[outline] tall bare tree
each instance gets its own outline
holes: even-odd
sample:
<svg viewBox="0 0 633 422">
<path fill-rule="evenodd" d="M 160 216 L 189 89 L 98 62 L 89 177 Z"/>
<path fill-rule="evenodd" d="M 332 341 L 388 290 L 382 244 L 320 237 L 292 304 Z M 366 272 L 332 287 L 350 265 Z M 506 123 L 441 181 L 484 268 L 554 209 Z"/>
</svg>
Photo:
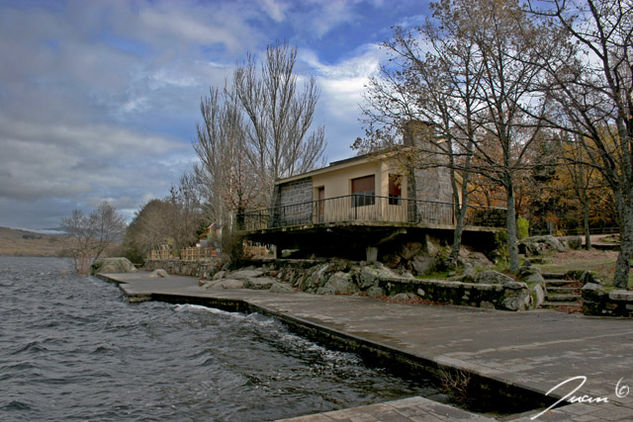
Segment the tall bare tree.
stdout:
<svg viewBox="0 0 633 422">
<path fill-rule="evenodd" d="M 84 275 L 89 273 L 92 264 L 101 256 L 108 246 L 112 245 L 115 241 L 120 240 L 125 229 L 125 223 L 124 219 L 116 210 L 116 209 L 106 202 L 103 202 L 87 216 L 80 209 L 75 209 L 70 217 L 66 217 L 62 219 L 62 227 L 74 243 L 72 254 L 74 261 L 75 270 L 79 273 Z"/>
<path fill-rule="evenodd" d="M 414 161 L 419 166 L 448 166 L 451 182 L 456 221 L 452 249 L 449 260 L 454 266 L 459 255 L 470 190 L 470 173 L 478 124 L 475 118 L 481 107 L 476 96 L 483 69 L 481 57 L 472 41 L 461 36 L 460 25 L 445 3 L 432 3 L 433 17 L 424 24 L 410 32 L 396 27 L 393 39 L 384 44 L 393 57 L 388 66 L 382 66 L 380 77 L 371 79 L 366 97 L 371 107 L 364 111 L 372 124 L 380 124 L 382 128 L 405 125 L 408 120 L 419 120 L 429 123 L 432 129 L 422 135 L 425 141 L 415 144 Z"/>
<path fill-rule="evenodd" d="M 542 57 L 533 52 L 544 49 L 538 34 L 542 29 L 531 22 L 516 0 L 440 0 L 431 4 L 436 22 L 430 22 L 414 35 L 396 32 L 395 41 L 386 44 L 405 64 L 399 68 L 390 62 L 380 82 L 373 82 L 371 94 L 374 104 L 384 117 L 398 120 L 405 116 L 420 116 L 424 120 L 432 122 L 441 135 L 433 144 L 434 151 L 446 157 L 443 164 L 461 171 L 466 177 L 460 192 L 453 177 L 455 203 L 462 205 L 457 207 L 458 224 L 462 224 L 469 192 L 468 179 L 472 173 L 482 175 L 492 184 L 501 186 L 505 190 L 508 210 L 506 222 L 510 265 L 511 272 L 519 271 L 515 204 L 516 200 L 516 181 L 531 165 L 529 152 L 540 135 L 540 120 L 534 117 L 543 113 L 546 103 L 534 103 L 534 83 L 542 71 L 538 64 Z M 453 252 L 455 258 L 459 245 L 456 237 Z"/>
<path fill-rule="evenodd" d="M 275 179 L 307 171 L 321 162 L 325 147 L 324 130 L 322 126 L 310 131 L 319 94 L 314 77 L 310 78 L 301 90 L 298 86 L 297 76 L 294 72 L 297 50 L 285 44 L 278 43 L 267 47 L 264 59 L 260 67 L 254 56 L 249 55 L 245 65 L 238 67 L 234 74 L 234 85 L 231 94 L 239 104 L 245 117 L 244 128 L 246 136 L 247 152 L 249 157 L 259 173 L 262 182 L 268 184 L 267 189 L 270 194 Z"/>
<path fill-rule="evenodd" d="M 251 158 L 246 140 L 247 134 L 241 107 L 233 93 L 226 89 L 222 92 L 212 87 L 209 96 L 202 99 L 200 107 L 203 120 L 197 127 L 197 139 L 193 146 L 200 160 L 200 164 L 194 170 L 198 181 L 206 192 L 206 202 L 210 204 L 214 219 L 221 224 L 226 224 L 229 213 L 241 213 L 249 207 L 266 205 L 266 196 L 262 194 L 261 179 Z"/>
<path fill-rule="evenodd" d="M 625 289 L 628 285 L 631 259 L 633 255 L 633 22 L 633 5 L 632 1 L 608 0 L 552 0 L 547 2 L 531 4 L 531 11 L 559 29 L 568 36 L 568 42 L 559 49 L 556 60 L 547 61 L 543 65 L 549 77 L 546 93 L 557 102 L 559 113 L 552 115 L 547 123 L 570 132 L 584 149 L 588 158 L 584 163 L 600 172 L 613 193 L 616 204 L 621 237 L 621 248 L 616 264 L 615 285 Z"/>
</svg>

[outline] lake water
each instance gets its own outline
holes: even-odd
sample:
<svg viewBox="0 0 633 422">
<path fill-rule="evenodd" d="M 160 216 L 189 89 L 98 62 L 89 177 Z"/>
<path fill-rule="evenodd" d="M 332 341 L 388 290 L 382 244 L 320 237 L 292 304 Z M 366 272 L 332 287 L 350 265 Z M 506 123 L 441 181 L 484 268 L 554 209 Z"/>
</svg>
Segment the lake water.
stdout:
<svg viewBox="0 0 633 422">
<path fill-rule="evenodd" d="M 94 278 L 82 278 L 72 274 L 70 261 L 53 258 L 0 258 L 0 421 L 71 420 L 97 420 L 101 421 L 146 420 L 261 421 L 357 406 L 415 395 L 433 396 L 437 392 L 420 381 L 403 380 L 379 368 L 368 368 L 353 354 L 332 351 L 291 333 L 279 322 L 257 314 L 245 315 L 191 305 L 173 305 L 156 302 L 129 304 L 117 287 Z"/>
</svg>

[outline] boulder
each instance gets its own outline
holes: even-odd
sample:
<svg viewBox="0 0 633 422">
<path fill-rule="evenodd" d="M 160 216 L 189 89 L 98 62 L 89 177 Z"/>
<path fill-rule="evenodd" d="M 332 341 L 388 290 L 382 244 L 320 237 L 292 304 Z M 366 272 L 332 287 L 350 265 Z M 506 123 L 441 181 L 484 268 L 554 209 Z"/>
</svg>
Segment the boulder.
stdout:
<svg viewBox="0 0 633 422">
<path fill-rule="evenodd" d="M 290 284 L 285 283 L 275 282 L 271 287 L 269 291 L 272 293 L 284 293 L 293 292 L 294 290 Z"/>
<path fill-rule="evenodd" d="M 475 268 L 486 268 L 492 266 L 493 264 L 483 253 L 474 251 L 469 251 L 465 249 L 461 249 L 459 253 L 458 261 L 458 265 L 464 266 L 469 265 Z"/>
<path fill-rule="evenodd" d="M 523 283 L 516 283 L 519 284 L 523 284 L 523 288 L 506 288 L 504 297 L 501 302 L 502 306 L 506 309 L 512 311 L 516 311 L 527 310 L 530 306 L 531 298 L 528 292 L 527 286 Z"/>
<path fill-rule="evenodd" d="M 243 280 L 243 284 L 244 288 L 256 290 L 267 290 L 271 288 L 277 282 L 275 278 L 269 277 L 254 277 Z"/>
<path fill-rule="evenodd" d="M 488 270 L 480 273 L 475 276 L 473 280 L 474 283 L 483 284 L 499 284 L 508 285 L 516 282 L 515 280 L 499 272 L 492 270 Z"/>
<path fill-rule="evenodd" d="M 220 271 L 213 275 L 213 280 L 218 280 L 224 278 L 226 275 L 226 271 Z"/>
<path fill-rule="evenodd" d="M 568 249 L 577 250 L 581 248 L 583 244 L 583 240 L 582 237 L 578 236 L 572 236 L 574 237 L 570 237 L 562 239 L 563 243 Z"/>
<path fill-rule="evenodd" d="M 362 289 L 366 289 L 372 286 L 378 286 L 380 280 L 388 279 L 398 277 L 395 273 L 384 267 L 380 263 L 372 266 L 365 266 L 361 269 L 359 277 L 360 281 L 360 286 Z"/>
<path fill-rule="evenodd" d="M 335 272 L 329 279 L 324 286 L 317 289 L 317 294 L 323 294 L 321 295 L 330 294 L 351 294 L 358 293 L 359 290 L 357 285 L 353 281 L 351 276 L 349 273 L 341 272 Z"/>
<path fill-rule="evenodd" d="M 157 269 L 151 272 L 149 276 L 151 278 L 164 278 L 168 277 L 168 273 L 163 269 Z"/>
<path fill-rule="evenodd" d="M 246 280 L 248 279 L 262 276 L 265 272 L 261 269 L 258 269 L 254 267 L 248 267 L 246 268 L 231 272 L 225 275 L 224 277 L 229 278 L 240 280 Z"/>
<path fill-rule="evenodd" d="M 546 292 L 544 286 L 540 284 L 536 284 L 532 285 L 528 285 L 529 292 L 531 299 L 531 308 L 537 308 L 541 306 L 544 302 L 546 297 Z"/>
<path fill-rule="evenodd" d="M 505 310 L 516 311 L 526 310 L 530 308 L 530 304 L 532 300 L 526 283 L 513 281 L 511 282 L 504 283 L 504 296 L 500 303 Z"/>
<path fill-rule="evenodd" d="M 376 286 L 371 286 L 366 290 L 367 295 L 374 297 L 381 296 L 385 296 L 385 292 L 383 288 Z"/>
<path fill-rule="evenodd" d="M 527 256 L 534 256 L 543 255 L 551 251 L 562 252 L 567 250 L 565 246 L 556 238 L 550 235 L 546 235 L 544 236 L 536 236 L 530 237 L 520 240 L 518 245 L 519 249 L 519 253 L 525 254 Z"/>
<path fill-rule="evenodd" d="M 419 255 L 414 257 L 413 261 L 410 263 L 413 269 L 416 274 L 421 275 L 426 273 L 433 268 L 434 258 L 432 257 L 421 255 Z"/>
<path fill-rule="evenodd" d="M 244 288 L 244 280 L 228 279 L 222 279 L 220 280 L 215 280 L 209 281 L 204 283 L 204 287 L 208 289 L 211 288 L 234 289 L 240 289 Z"/>
<path fill-rule="evenodd" d="M 399 254 L 402 258 L 406 260 L 410 260 L 415 257 L 423 253 L 423 249 L 424 247 L 422 243 L 418 242 L 408 242 L 403 245 Z"/>
<path fill-rule="evenodd" d="M 94 262 L 92 266 L 92 274 L 101 273 L 127 273 L 136 271 L 136 269 L 132 263 L 126 258 L 122 257 L 116 257 L 112 258 L 102 258 Z"/>
</svg>

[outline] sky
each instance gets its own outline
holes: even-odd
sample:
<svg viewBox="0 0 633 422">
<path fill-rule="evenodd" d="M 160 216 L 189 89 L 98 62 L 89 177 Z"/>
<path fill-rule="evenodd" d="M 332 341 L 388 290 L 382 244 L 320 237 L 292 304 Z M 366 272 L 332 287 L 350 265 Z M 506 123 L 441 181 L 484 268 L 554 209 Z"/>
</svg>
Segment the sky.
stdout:
<svg viewBox="0 0 633 422">
<path fill-rule="evenodd" d="M 328 162 L 354 156 L 350 146 L 363 132 L 360 107 L 367 78 L 377 73 L 387 54 L 379 45 L 391 36 L 393 25 L 409 26 L 421 23 L 429 12 L 427 1 L 403 0 L 248 0 L 237 1 L 129 0 L 0 0 L 0 226 L 36 229 L 59 227 L 61 218 L 70 214 L 74 208 L 89 211 L 105 199 L 129 220 L 148 200 L 165 197 L 181 175 L 197 161 L 192 145 L 200 118 L 199 103 L 212 86 L 221 87 L 237 65 L 243 62 L 248 53 L 260 56 L 268 44 L 283 40 L 298 48 L 296 70 L 300 79 L 314 76 L 321 93 L 313 125 L 325 127 L 327 145 L 325 157 Z"/>
</svg>

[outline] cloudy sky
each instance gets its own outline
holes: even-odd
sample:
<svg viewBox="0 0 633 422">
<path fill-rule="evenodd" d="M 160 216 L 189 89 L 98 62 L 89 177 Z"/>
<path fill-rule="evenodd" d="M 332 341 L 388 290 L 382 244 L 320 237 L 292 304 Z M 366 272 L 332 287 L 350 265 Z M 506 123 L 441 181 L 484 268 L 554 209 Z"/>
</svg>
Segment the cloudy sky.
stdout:
<svg viewBox="0 0 633 422">
<path fill-rule="evenodd" d="M 428 12 L 426 1 L 404 0 L 257 0 L 228 1 L 146 0 L 132 1 L 106 0 L 0 0 L 0 211 L 0 226 L 39 228 L 59 227 L 60 218 L 75 208 L 88 209 L 105 199 L 130 218 L 147 200 L 164 197 L 183 171 L 196 161 L 191 145 L 199 117 L 199 102 L 211 85 L 220 86 L 247 53 L 260 54 L 269 43 L 285 40 L 298 48 L 297 73 L 316 77 L 321 93 L 315 123 L 325 125 L 327 142 L 326 159 L 330 161 L 354 155 L 349 147 L 355 138 L 363 134 L 359 110 L 364 85 L 385 57 L 378 44 L 391 36 L 391 25 L 411 25 L 422 21 Z"/>
</svg>

